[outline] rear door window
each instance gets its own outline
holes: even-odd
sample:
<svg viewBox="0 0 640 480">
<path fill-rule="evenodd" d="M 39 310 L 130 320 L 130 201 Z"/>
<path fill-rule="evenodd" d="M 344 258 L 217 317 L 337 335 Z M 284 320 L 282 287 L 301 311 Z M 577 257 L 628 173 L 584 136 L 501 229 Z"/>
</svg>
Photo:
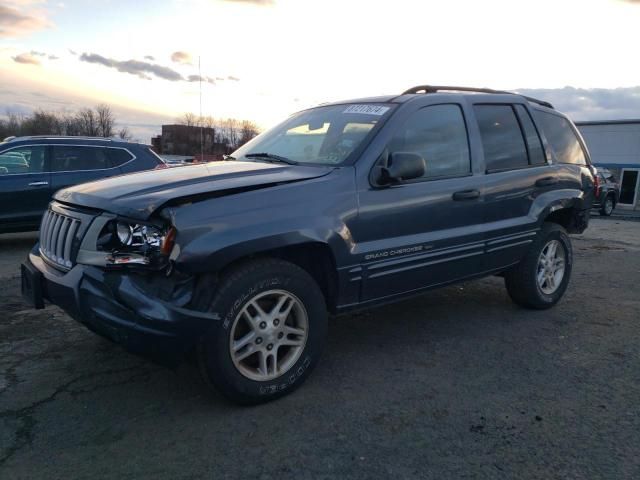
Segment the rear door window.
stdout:
<svg viewBox="0 0 640 480">
<path fill-rule="evenodd" d="M 498 171 L 521 168 L 529 165 L 526 144 L 518 120 L 511 105 L 475 105 L 474 109 L 480 130 L 487 172 Z"/>
<path fill-rule="evenodd" d="M 51 165 L 54 172 L 75 171 L 83 171 L 98 170 L 110 168 L 110 164 L 105 149 L 101 147 L 78 146 L 72 145 L 56 145 L 52 147 Z"/>
<path fill-rule="evenodd" d="M 545 112 L 539 110 L 535 110 L 536 117 L 542 127 L 548 143 L 553 151 L 558 162 L 562 163 L 586 165 L 586 155 L 572 127 L 568 120 L 561 116 Z"/>
</svg>

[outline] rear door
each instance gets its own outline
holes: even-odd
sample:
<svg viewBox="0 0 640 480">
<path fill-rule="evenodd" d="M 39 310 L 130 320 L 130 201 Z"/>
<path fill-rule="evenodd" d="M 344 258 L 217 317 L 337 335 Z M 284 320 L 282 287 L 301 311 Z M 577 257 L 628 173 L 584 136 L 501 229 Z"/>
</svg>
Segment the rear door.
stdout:
<svg viewBox="0 0 640 480">
<path fill-rule="evenodd" d="M 500 268 L 514 263 L 520 260 L 537 233 L 537 217 L 532 210 L 536 198 L 545 192 L 557 187 L 557 179 L 547 162 L 544 146 L 527 107 L 523 104 L 515 103 L 476 103 L 473 107 L 478 124 L 486 168 L 485 217 L 487 260 L 486 268 L 490 270 Z"/>
<path fill-rule="evenodd" d="M 99 146 L 67 145 L 51 145 L 51 184 L 53 192 L 66 187 L 96 180 L 114 175 L 118 175 L 120 171 L 117 167 L 113 167 L 109 158 L 105 147 Z"/>
<path fill-rule="evenodd" d="M 51 195 L 50 186 L 50 175 L 47 171 L 48 158 L 46 145 L 26 145 L 7 149 L 0 153 L 0 229 L 8 229 L 12 227 L 37 225 L 50 200 Z"/>
</svg>

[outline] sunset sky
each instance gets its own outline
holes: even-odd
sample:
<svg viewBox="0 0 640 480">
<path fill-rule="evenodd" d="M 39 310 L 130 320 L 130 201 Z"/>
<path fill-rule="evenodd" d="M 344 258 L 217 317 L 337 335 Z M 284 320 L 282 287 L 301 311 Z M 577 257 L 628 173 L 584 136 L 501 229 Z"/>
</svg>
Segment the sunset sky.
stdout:
<svg viewBox="0 0 640 480">
<path fill-rule="evenodd" d="M 509 0 L 386 1 L 332 0 L 86 0 L 82 1 L 0 0 L 0 116 L 7 111 L 27 113 L 35 109 L 71 110 L 105 101 L 113 106 L 121 123 L 129 125 L 137 138 L 147 143 L 162 123 L 170 122 L 186 111 L 198 112 L 198 56 L 201 60 L 203 111 L 205 115 L 251 119 L 265 128 L 294 111 L 323 102 L 353 97 L 398 93 L 411 86 L 424 83 L 475 86 L 517 90 L 549 99 L 576 119 L 640 118 L 640 64 L 637 50 L 640 20 L 640 0 Z"/>
</svg>

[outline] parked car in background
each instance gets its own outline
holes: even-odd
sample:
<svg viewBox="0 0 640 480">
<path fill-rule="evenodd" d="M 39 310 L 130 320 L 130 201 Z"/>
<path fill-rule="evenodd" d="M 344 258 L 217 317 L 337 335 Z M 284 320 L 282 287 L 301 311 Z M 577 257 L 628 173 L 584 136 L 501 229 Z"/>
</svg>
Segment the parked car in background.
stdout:
<svg viewBox="0 0 640 480">
<path fill-rule="evenodd" d="M 122 174 L 165 167 L 165 163 L 146 145 L 102 138 L 81 137 L 32 136 L 30 137 L 14 137 L 0 143 L 0 233 L 37 230 L 42 216 L 53 194 L 59 189 L 91 181 Z"/>
<path fill-rule="evenodd" d="M 605 216 L 610 216 L 612 213 L 618 202 L 620 194 L 620 186 L 613 174 L 607 170 L 597 168 L 599 169 L 595 178 L 595 188 L 594 203 L 593 207 L 599 209 L 600 215 Z"/>
<path fill-rule="evenodd" d="M 573 263 L 570 233 L 580 233 L 587 227 L 594 193 L 593 169 L 587 149 L 571 121 L 546 102 L 510 93 L 452 87 L 419 86 L 400 94 L 328 104 L 296 113 L 281 124 L 251 140 L 222 161 L 98 181 L 58 191 L 43 218 L 39 242 L 22 265 L 23 295 L 37 308 L 43 308 L 45 299 L 59 306 L 90 329 L 124 345 L 128 350 L 167 362 L 195 352 L 205 379 L 238 403 L 260 403 L 289 393 L 301 384 L 319 360 L 327 332 L 327 312 L 339 313 L 395 301 L 432 288 L 490 275 L 502 275 L 512 301 L 527 308 L 546 309 L 558 303 L 568 286 Z"/>
</svg>

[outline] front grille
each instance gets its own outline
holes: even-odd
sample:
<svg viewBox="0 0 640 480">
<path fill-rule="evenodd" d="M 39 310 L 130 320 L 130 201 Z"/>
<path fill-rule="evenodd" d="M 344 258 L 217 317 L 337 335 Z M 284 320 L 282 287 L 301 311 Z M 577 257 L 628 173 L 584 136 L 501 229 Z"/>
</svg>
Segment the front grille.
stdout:
<svg viewBox="0 0 640 480">
<path fill-rule="evenodd" d="M 47 260 L 55 265 L 64 269 L 70 269 L 73 265 L 72 260 L 73 246 L 76 235 L 82 223 L 80 219 L 74 218 L 54 211 L 50 209 L 45 212 L 42 221 L 40 231 L 40 252 Z"/>
</svg>

